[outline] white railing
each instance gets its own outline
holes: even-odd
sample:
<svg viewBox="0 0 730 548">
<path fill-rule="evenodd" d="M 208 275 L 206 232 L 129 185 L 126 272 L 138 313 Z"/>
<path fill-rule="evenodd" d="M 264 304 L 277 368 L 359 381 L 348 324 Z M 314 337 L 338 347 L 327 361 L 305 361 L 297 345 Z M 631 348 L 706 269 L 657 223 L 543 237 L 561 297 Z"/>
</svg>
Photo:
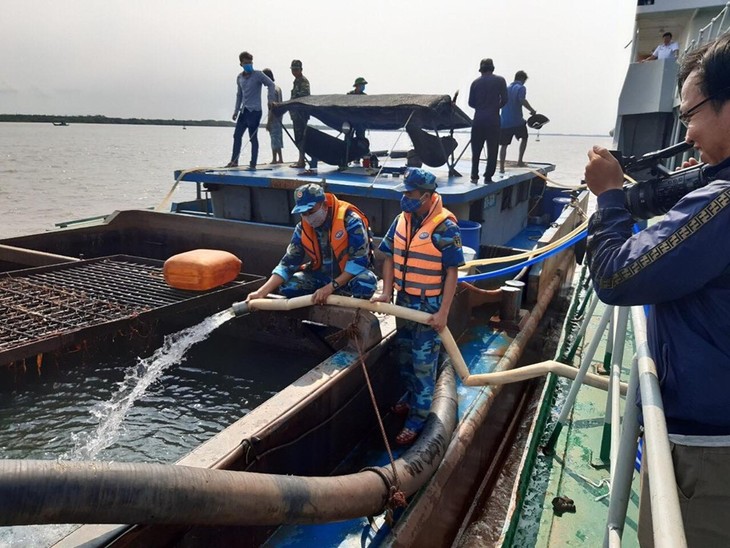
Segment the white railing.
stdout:
<svg viewBox="0 0 730 548">
<path fill-rule="evenodd" d="M 702 45 L 717 38 L 722 35 L 730 31 L 730 16 L 727 15 L 730 11 L 730 2 L 728 2 L 722 10 L 716 16 L 712 18 L 710 22 L 699 30 L 696 39 L 692 39 L 684 50 L 683 55 Z"/>
</svg>

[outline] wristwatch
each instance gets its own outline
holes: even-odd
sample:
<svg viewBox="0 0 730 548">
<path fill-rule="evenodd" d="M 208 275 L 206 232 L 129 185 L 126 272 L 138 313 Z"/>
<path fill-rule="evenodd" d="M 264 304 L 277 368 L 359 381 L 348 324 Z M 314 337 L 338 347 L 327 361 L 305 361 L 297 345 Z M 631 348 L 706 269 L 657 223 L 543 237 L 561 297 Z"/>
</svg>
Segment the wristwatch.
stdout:
<svg viewBox="0 0 730 548">
<path fill-rule="evenodd" d="M 340 285 L 336 280 L 337 279 L 333 279 L 331 283 L 332 283 L 333 288 L 336 290 L 340 287 L 341 283 Z"/>
</svg>

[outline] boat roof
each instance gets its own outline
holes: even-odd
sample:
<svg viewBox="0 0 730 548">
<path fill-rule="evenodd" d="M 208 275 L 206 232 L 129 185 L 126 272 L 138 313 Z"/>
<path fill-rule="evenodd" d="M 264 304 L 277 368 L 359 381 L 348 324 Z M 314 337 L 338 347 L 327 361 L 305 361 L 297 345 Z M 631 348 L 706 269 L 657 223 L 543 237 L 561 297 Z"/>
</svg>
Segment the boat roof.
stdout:
<svg viewBox="0 0 730 548">
<path fill-rule="evenodd" d="M 353 127 L 375 130 L 397 130 L 409 125 L 428 130 L 458 129 L 471 127 L 471 120 L 452 100 L 448 95 L 404 94 L 358 95 L 334 94 L 330 95 L 313 95 L 293 99 L 275 106 L 273 110 L 278 117 L 289 111 L 314 117 L 331 128 L 340 131 L 345 121 Z"/>
</svg>

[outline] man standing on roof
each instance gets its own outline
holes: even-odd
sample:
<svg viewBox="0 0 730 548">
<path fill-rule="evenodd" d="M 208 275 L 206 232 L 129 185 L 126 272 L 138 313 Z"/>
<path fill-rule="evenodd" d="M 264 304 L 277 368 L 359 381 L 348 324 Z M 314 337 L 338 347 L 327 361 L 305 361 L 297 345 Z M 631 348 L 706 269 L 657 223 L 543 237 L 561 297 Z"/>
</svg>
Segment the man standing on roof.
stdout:
<svg viewBox="0 0 730 548">
<path fill-rule="evenodd" d="M 527 124 L 522 114 L 523 106 L 529 110 L 532 115 L 536 114 L 535 110 L 526 99 L 526 90 L 525 83 L 528 77 L 524 71 L 520 70 L 515 73 L 515 80 L 507 87 L 508 101 L 501 111 L 501 119 L 500 142 L 501 147 L 499 160 L 500 164 L 499 172 L 503 175 L 507 148 L 514 137 L 520 141 L 518 164 L 519 168 L 525 166 L 523 159 L 528 139 Z"/>
<path fill-rule="evenodd" d="M 679 51 L 679 46 L 676 41 L 672 41 L 672 32 L 665 32 L 663 35 L 663 42 L 657 46 L 652 54 L 645 58 L 642 62 L 654 60 L 677 59 Z"/>
<path fill-rule="evenodd" d="M 325 192 L 321 186 L 310 182 L 294 190 L 295 204 L 291 214 L 301 214 L 301 222 L 297 224 L 286 253 L 263 286 L 248 296 L 247 300 L 264 297 L 276 290 L 285 297 L 294 297 L 313 293 L 313 299 L 316 304 L 323 304 L 332 293 L 366 299 L 373 295 L 378 281 L 372 269 L 373 265 L 372 238 L 367 217 L 354 205 L 339 199 L 333 194 Z"/>
<path fill-rule="evenodd" d="M 479 180 L 479 163 L 482 150 L 486 141 L 487 155 L 487 164 L 484 176 L 485 184 L 491 183 L 496 169 L 500 135 L 500 109 L 506 104 L 508 99 L 506 82 L 504 78 L 494 74 L 494 65 L 492 59 L 486 58 L 481 60 L 479 70 L 482 75 L 471 83 L 469 98 L 469 106 L 475 109 L 475 113 L 471 133 L 472 166 L 471 175 L 471 182 L 476 184 Z"/>
<path fill-rule="evenodd" d="M 587 249 L 592 282 L 600 299 L 609 304 L 623 306 L 648 305 L 647 329 L 650 354 L 655 361 L 687 544 L 691 547 L 730 546 L 730 397 L 730 237 L 730 34 L 687 53 L 679 66 L 678 80 L 681 87 L 680 120 L 687 128 L 685 140 L 693 144 L 705 165 L 702 169 L 708 184 L 685 195 L 662 219 L 633 235 L 634 220 L 626 205 L 621 166 L 608 150 L 597 146 L 590 150 L 585 173 L 586 184 L 597 197 L 597 210 L 590 219 Z M 639 537 L 642 546 L 653 546 L 648 476 L 657 472 L 642 465 L 642 491 L 640 500 Z M 644 463 L 652 447 L 644 447 Z"/>
<path fill-rule="evenodd" d="M 403 184 L 395 189 L 402 191 L 401 206 L 402 211 L 393 222 L 379 248 L 385 255 L 383 270 L 383 292 L 371 300 L 375 302 L 391 302 L 393 290 L 397 289 L 396 305 L 432 314 L 427 325 L 397 318 L 396 346 L 401 375 L 408 393 L 407 399 L 396 405 L 394 411 L 408 415 L 404 427 L 396 438 L 396 444 L 411 445 L 422 430 L 429 412 L 438 365 L 441 342 L 438 334 L 446 326 L 457 283 L 458 267 L 464 264 L 460 232 L 455 216 L 442 206 L 441 196 L 436 192 L 437 185 L 433 174 L 421 169 L 408 169 Z"/>
<path fill-rule="evenodd" d="M 349 95 L 366 95 L 365 91 L 365 87 L 368 83 L 363 77 L 359 77 L 355 79 L 353 86 L 354 89 L 346 93 Z M 353 127 L 353 131 L 354 135 L 356 141 L 365 138 L 365 130 L 361 127 Z M 356 161 L 359 162 L 359 159 Z"/>
<path fill-rule="evenodd" d="M 349 95 L 365 95 L 365 86 L 369 83 L 362 77 L 357 77 L 353 85 L 354 89 L 348 92 Z"/>
<path fill-rule="evenodd" d="M 307 124 L 309 117 L 296 112 L 290 111 L 295 141 L 299 151 L 298 161 L 290 166 L 294 168 L 306 168 L 304 148 Z M 296 59 L 291 62 L 290 69 L 294 79 L 290 99 L 294 99 L 311 95 L 309 80 L 302 73 L 303 66 L 300 60 Z M 317 169 L 317 159 L 312 157 L 309 172 L 316 173 Z"/>
<path fill-rule="evenodd" d="M 248 129 L 251 145 L 251 160 L 248 169 L 256 169 L 259 145 L 257 134 L 262 115 L 261 90 L 264 85 L 268 88 L 268 101 L 269 107 L 275 100 L 275 84 L 265 74 L 253 68 L 253 55 L 244 50 L 239 56 L 240 65 L 244 69 L 237 77 L 237 92 L 235 109 L 232 118 L 236 123 L 233 137 L 234 141 L 231 160 L 225 167 L 237 167 L 242 146 L 242 139 L 244 132 Z"/>
</svg>

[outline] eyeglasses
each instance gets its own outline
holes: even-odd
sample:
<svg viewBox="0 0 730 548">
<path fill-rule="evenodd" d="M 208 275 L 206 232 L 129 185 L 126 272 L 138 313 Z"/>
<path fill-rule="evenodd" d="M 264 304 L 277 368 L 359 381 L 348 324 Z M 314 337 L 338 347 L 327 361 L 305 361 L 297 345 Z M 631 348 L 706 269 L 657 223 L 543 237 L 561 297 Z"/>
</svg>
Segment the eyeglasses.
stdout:
<svg viewBox="0 0 730 548">
<path fill-rule="evenodd" d="M 680 122 L 686 127 L 688 127 L 692 116 L 706 103 L 715 97 L 711 96 L 706 98 L 697 104 L 690 108 L 684 113 L 680 113 L 679 118 Z"/>
<path fill-rule="evenodd" d="M 678 118 L 682 124 L 686 127 L 688 127 L 692 116 L 706 103 L 714 99 L 721 93 L 726 92 L 729 88 L 725 88 L 712 95 L 711 95 L 687 110 L 685 113 L 680 113 Z"/>
</svg>

